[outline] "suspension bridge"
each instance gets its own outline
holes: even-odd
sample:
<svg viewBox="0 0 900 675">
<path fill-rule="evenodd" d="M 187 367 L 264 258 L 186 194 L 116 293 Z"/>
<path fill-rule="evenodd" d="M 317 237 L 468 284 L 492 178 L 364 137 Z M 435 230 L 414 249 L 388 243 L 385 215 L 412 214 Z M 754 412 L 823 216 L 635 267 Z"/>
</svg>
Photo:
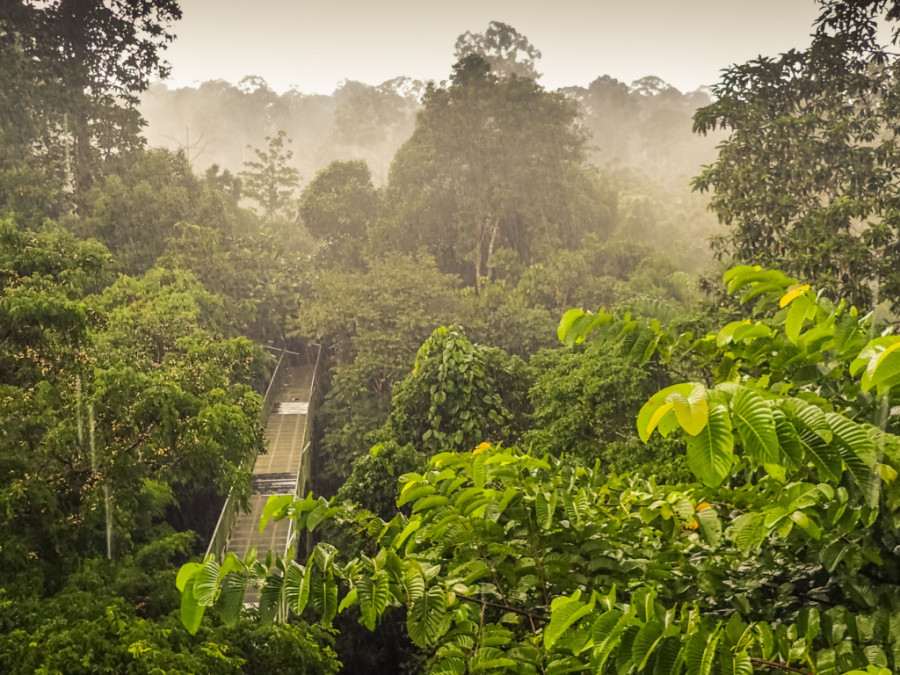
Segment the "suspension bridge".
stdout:
<svg viewBox="0 0 900 675">
<path fill-rule="evenodd" d="M 270 522 L 263 532 L 258 531 L 263 508 L 271 495 L 303 495 L 307 488 L 310 464 L 311 419 L 320 349 L 311 357 L 310 353 L 303 354 L 282 349 L 264 398 L 263 414 L 268 451 L 256 457 L 253 468 L 252 484 L 253 488 L 248 512 L 242 512 L 231 495 L 226 499 L 206 554 L 214 554 L 220 561 L 227 552 L 232 552 L 242 559 L 255 547 L 258 557 L 264 557 L 269 549 L 285 555 L 296 539 L 292 520 L 286 519 L 276 523 Z"/>
</svg>

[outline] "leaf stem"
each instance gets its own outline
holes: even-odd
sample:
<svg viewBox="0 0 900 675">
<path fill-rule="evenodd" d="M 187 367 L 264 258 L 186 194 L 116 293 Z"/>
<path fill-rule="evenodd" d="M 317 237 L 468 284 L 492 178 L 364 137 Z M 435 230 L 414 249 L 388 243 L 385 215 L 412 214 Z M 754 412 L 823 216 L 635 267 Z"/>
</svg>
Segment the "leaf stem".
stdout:
<svg viewBox="0 0 900 675">
<path fill-rule="evenodd" d="M 807 671 L 801 670 L 787 665 L 756 657 L 749 658 L 752 662 L 772 668 L 780 669 L 786 672 L 797 673 L 801 675 L 811 675 Z"/>
<path fill-rule="evenodd" d="M 507 604 L 503 604 L 461 595 L 457 595 L 458 599 L 475 604 L 480 604 L 484 606 L 488 606 L 504 610 L 544 622 L 546 623 L 550 621 L 549 617 L 533 613 L 526 610 L 510 606 Z"/>
</svg>

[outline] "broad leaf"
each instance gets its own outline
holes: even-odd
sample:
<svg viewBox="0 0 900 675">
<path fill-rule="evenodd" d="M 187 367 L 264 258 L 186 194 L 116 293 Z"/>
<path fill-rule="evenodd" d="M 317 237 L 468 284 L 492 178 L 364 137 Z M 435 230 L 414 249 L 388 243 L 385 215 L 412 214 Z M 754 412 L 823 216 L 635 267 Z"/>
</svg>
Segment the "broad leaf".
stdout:
<svg viewBox="0 0 900 675">
<path fill-rule="evenodd" d="M 206 607 L 197 603 L 194 597 L 194 578 L 190 578 L 185 583 L 181 598 L 180 613 L 180 618 L 183 624 L 190 634 L 196 634 L 201 624 Z"/>
<path fill-rule="evenodd" d="M 642 671 L 646 666 L 654 651 L 659 645 L 663 638 L 663 625 L 661 621 L 657 620 L 652 620 L 644 624 L 639 630 L 632 644 L 632 658 L 634 663 L 637 667 L 638 671 Z"/>
<path fill-rule="evenodd" d="M 706 387 L 701 383 L 691 383 L 694 385 L 690 394 L 686 397 L 674 391 L 667 399 L 673 406 L 676 417 L 680 425 L 688 434 L 695 436 L 700 433 L 707 423 L 709 413 Z"/>
<path fill-rule="evenodd" d="M 652 431 L 662 418 L 657 411 L 663 406 L 669 403 L 668 398 L 671 394 L 676 393 L 681 395 L 686 398 L 691 394 L 695 387 L 695 383 L 683 383 L 668 387 L 656 393 L 644 404 L 639 413 L 637 419 L 637 427 L 639 435 L 642 441 L 647 442 Z"/>
<path fill-rule="evenodd" d="M 798 344 L 801 331 L 810 309 L 814 307 L 814 303 L 805 292 L 795 298 L 790 304 L 785 321 L 785 332 L 790 341 L 795 344 Z"/>
<path fill-rule="evenodd" d="M 259 524 L 259 532 L 262 533 L 267 525 L 270 519 L 280 514 L 294 501 L 294 497 L 290 495 L 271 495 L 268 499 L 263 509 Z"/>
<path fill-rule="evenodd" d="M 310 591 L 310 600 L 314 608 L 319 614 L 321 618 L 321 622 L 325 625 L 329 624 L 336 614 L 337 610 L 337 585 L 332 575 L 317 571 L 311 574 L 309 583 Z"/>
<path fill-rule="evenodd" d="M 873 440 L 865 428 L 841 415 L 834 413 L 827 413 L 825 417 L 834 435 L 835 440 L 855 455 L 869 468 L 874 468 L 877 461 L 877 450 Z"/>
<path fill-rule="evenodd" d="M 729 475 L 733 461 L 733 438 L 730 418 L 724 405 L 718 404 L 709 411 L 708 423 L 698 435 L 687 437 L 687 459 L 690 470 L 705 484 L 711 487 L 716 487 Z"/>
<path fill-rule="evenodd" d="M 434 644 L 437 640 L 449 627 L 449 617 L 446 607 L 446 601 L 443 589 L 435 585 L 413 602 L 407 618 L 407 630 L 410 637 L 415 644 L 423 649 Z"/>
<path fill-rule="evenodd" d="M 822 439 L 820 435 L 806 428 L 799 435 L 799 440 L 807 459 L 818 469 L 820 480 L 834 483 L 838 482 L 842 473 L 842 459 L 838 451 L 831 445 Z"/>
<path fill-rule="evenodd" d="M 774 416 L 771 408 L 765 400 L 755 392 L 742 386 L 733 399 L 732 412 L 734 423 L 748 456 L 758 465 L 780 463 L 781 456 Z"/>
<path fill-rule="evenodd" d="M 551 605 L 551 620 L 544 632 L 543 637 L 544 647 L 549 650 L 570 626 L 588 614 L 593 611 L 595 599 L 593 597 L 589 603 L 584 603 L 579 600 L 580 594 L 577 590 L 572 597 L 561 596 L 554 599 Z"/>
<path fill-rule="evenodd" d="M 196 573 L 193 578 L 194 582 L 193 591 L 194 599 L 202 606 L 211 606 L 215 601 L 218 588 L 219 578 L 219 565 L 213 558 L 204 563 Z"/>
<path fill-rule="evenodd" d="M 232 572 L 224 577 L 222 581 L 219 598 L 217 606 L 220 618 L 226 626 L 233 627 L 239 619 L 242 611 L 248 576 L 243 572 Z"/>
</svg>

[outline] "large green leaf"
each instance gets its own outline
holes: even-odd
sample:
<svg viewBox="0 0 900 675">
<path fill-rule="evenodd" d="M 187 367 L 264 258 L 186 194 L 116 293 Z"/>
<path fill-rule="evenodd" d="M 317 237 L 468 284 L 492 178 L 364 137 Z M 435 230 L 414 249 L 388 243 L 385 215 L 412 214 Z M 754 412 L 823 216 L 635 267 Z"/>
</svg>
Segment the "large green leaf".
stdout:
<svg viewBox="0 0 900 675">
<path fill-rule="evenodd" d="M 785 332 L 790 341 L 795 344 L 798 343 L 803 324 L 810 311 L 814 306 L 814 303 L 807 293 L 799 293 L 790 303 L 785 322 Z"/>
<path fill-rule="evenodd" d="M 549 494 L 539 492 L 535 498 L 535 513 L 538 525 L 544 530 L 551 530 L 553 523 L 553 518 L 556 507 L 557 495 L 555 491 Z"/>
<path fill-rule="evenodd" d="M 683 648 L 683 644 L 680 636 L 669 636 L 663 638 L 662 642 L 655 650 L 656 656 L 653 671 L 653 675 L 670 675 L 679 671 L 680 667 L 680 659 Z"/>
<path fill-rule="evenodd" d="M 618 609 L 610 609 L 599 617 L 592 627 L 592 638 L 595 646 L 592 651 L 590 662 L 592 672 L 602 673 L 605 664 L 614 650 L 619 647 L 620 640 L 625 631 L 633 624 L 635 618 L 632 613 L 624 614 Z"/>
<path fill-rule="evenodd" d="M 750 656 L 747 651 L 741 651 L 733 656 L 732 668 L 731 668 L 733 675 L 753 675 L 753 664 Z"/>
<path fill-rule="evenodd" d="M 718 628 L 711 635 L 703 631 L 694 634 L 690 639 L 686 648 L 686 662 L 688 675 L 710 675 L 715 659 L 717 643 L 722 635 Z"/>
<path fill-rule="evenodd" d="M 642 671 L 646 667 L 648 662 L 653 655 L 654 651 L 660 644 L 663 638 L 663 632 L 664 628 L 663 623 L 659 620 L 655 619 L 647 622 L 640 628 L 632 644 L 632 659 L 638 671 Z"/>
<path fill-rule="evenodd" d="M 817 406 L 796 398 L 782 401 L 782 407 L 789 415 L 798 431 L 805 429 L 815 432 L 826 442 L 831 442 L 833 435 L 823 410 Z"/>
<path fill-rule="evenodd" d="M 845 312 L 836 323 L 834 330 L 832 341 L 822 346 L 825 348 L 830 348 L 835 350 L 840 354 L 851 348 L 861 339 L 865 338 L 868 328 L 866 319 L 861 319 L 856 312 Z"/>
<path fill-rule="evenodd" d="M 874 442 L 866 428 L 848 419 L 842 415 L 834 413 L 827 413 L 825 417 L 834 435 L 834 439 L 845 448 L 849 450 L 855 455 L 869 468 L 873 469 L 877 462 L 877 450 Z"/>
<path fill-rule="evenodd" d="M 358 604 L 358 588 L 354 586 L 344 597 L 339 604 L 337 612 L 339 614 L 349 607 Z"/>
<path fill-rule="evenodd" d="M 202 565 L 193 577 L 194 581 L 193 590 L 194 599 L 202 606 L 210 606 L 214 604 L 218 590 L 219 577 L 219 565 L 214 559 L 210 559 Z"/>
<path fill-rule="evenodd" d="M 377 570 L 371 575 L 364 573 L 357 583 L 357 596 L 364 623 L 369 630 L 374 630 L 378 618 L 384 613 L 391 596 L 388 575 L 384 570 Z"/>
<path fill-rule="evenodd" d="M 197 603 L 194 597 L 194 578 L 189 578 L 185 583 L 181 598 L 180 613 L 180 618 L 183 624 L 190 634 L 196 634 L 200 626 L 206 607 Z"/>
<path fill-rule="evenodd" d="M 823 439 L 820 435 L 809 429 L 804 429 L 799 434 L 799 440 L 806 457 L 816 468 L 822 481 L 833 483 L 839 481 L 842 473 L 842 459 L 837 449 Z"/>
<path fill-rule="evenodd" d="M 700 530 L 709 545 L 714 548 L 718 546 L 721 540 L 722 532 L 722 524 L 714 507 L 710 507 L 699 510 L 696 515 Z"/>
<path fill-rule="evenodd" d="M 583 342 L 594 329 L 600 326 L 613 321 L 614 317 L 606 313 L 602 308 L 596 315 L 580 309 L 570 309 L 562 316 L 557 332 L 559 340 L 568 346 Z"/>
<path fill-rule="evenodd" d="M 442 588 L 438 586 L 434 586 L 414 601 L 407 617 L 407 630 L 410 637 L 415 644 L 423 649 L 434 644 L 437 640 L 448 628 L 450 616 L 447 611 L 445 594 Z"/>
<path fill-rule="evenodd" d="M 697 383 L 681 383 L 666 388 L 653 395 L 644 405 L 639 412 L 637 419 L 637 427 L 639 435 L 642 441 L 647 442 L 650 435 L 667 412 L 671 410 L 674 416 L 674 405 L 667 399 L 671 394 L 675 393 L 687 398 L 695 389 Z M 662 407 L 664 412 L 659 412 Z"/>
<path fill-rule="evenodd" d="M 192 562 L 186 563 L 180 568 L 176 578 L 176 587 L 178 590 L 183 592 L 185 590 L 187 581 L 195 576 L 198 571 L 202 566 L 202 563 Z"/>
<path fill-rule="evenodd" d="M 407 603 L 414 601 L 420 597 L 425 593 L 425 580 L 419 562 L 415 560 L 404 560 L 403 565 L 402 585 L 405 593 Z"/>
<path fill-rule="evenodd" d="M 264 585 L 260 592 L 260 596 L 258 608 L 260 622 L 265 623 L 270 623 L 275 620 L 281 605 L 281 601 L 283 594 L 284 578 L 277 575 L 270 575 L 266 580 Z"/>
<path fill-rule="evenodd" d="M 322 571 L 328 571 L 331 569 L 337 553 L 336 547 L 329 543 L 325 542 L 319 542 L 313 550 L 311 558 Z"/>
<path fill-rule="evenodd" d="M 576 591 L 571 597 L 561 596 L 554 599 L 551 604 L 551 620 L 544 632 L 543 637 L 544 647 L 549 650 L 570 626 L 588 614 L 593 611 L 595 601 L 593 597 L 589 603 L 580 602 L 580 592 Z"/>
<path fill-rule="evenodd" d="M 618 675 L 625 675 L 632 671 L 633 665 L 632 646 L 639 629 L 639 625 L 633 625 L 628 627 L 622 635 L 614 657 L 615 668 Z"/>
<path fill-rule="evenodd" d="M 775 408 L 772 411 L 775 422 L 777 440 L 781 450 L 795 467 L 800 466 L 803 461 L 803 449 L 801 445 L 797 430 L 781 409 Z"/>
<path fill-rule="evenodd" d="M 396 550 L 399 549 L 409 536 L 419 529 L 422 524 L 421 518 L 417 516 L 409 521 L 399 535 L 393 539 L 390 545 L 392 549 Z"/>
<path fill-rule="evenodd" d="M 226 626 L 233 627 L 240 617 L 243 604 L 248 577 L 245 572 L 232 572 L 224 577 L 221 584 L 219 599 L 217 606 L 220 618 Z"/>
<path fill-rule="evenodd" d="M 290 610 L 299 616 L 303 611 L 308 601 L 309 595 L 309 567 L 305 568 L 301 566 L 294 561 L 292 561 L 285 575 L 285 596 Z"/>
<path fill-rule="evenodd" d="M 487 481 L 487 467 L 485 463 L 487 458 L 487 452 L 483 452 L 474 456 L 472 463 L 472 477 L 475 487 L 480 489 L 484 488 Z"/>
<path fill-rule="evenodd" d="M 759 394 L 745 387 L 739 387 L 732 403 L 732 412 L 734 424 L 741 438 L 742 443 L 748 455 L 757 465 L 776 464 L 781 461 L 781 455 L 775 421 L 771 407 Z"/>
<path fill-rule="evenodd" d="M 306 526 L 307 530 L 312 531 L 322 522 L 336 513 L 338 509 L 334 507 L 329 507 L 327 503 L 323 498 L 315 507 L 312 511 L 310 511 L 306 519 Z"/>
<path fill-rule="evenodd" d="M 870 467 L 856 454 L 852 450 L 845 446 L 841 445 L 838 449 L 839 454 L 854 480 L 857 484 L 864 498 L 869 505 L 873 507 L 877 505 L 878 501 L 878 493 L 876 489 L 877 482 L 875 478 L 876 475 L 874 469 Z"/>
<path fill-rule="evenodd" d="M 267 525 L 270 519 L 282 515 L 290 504 L 294 502 L 294 497 L 290 495 L 271 495 L 268 499 L 263 509 L 259 524 L 259 532 L 262 533 Z"/>
<path fill-rule="evenodd" d="M 711 487 L 718 486 L 729 475 L 733 461 L 733 438 L 730 418 L 724 405 L 718 404 L 710 410 L 707 424 L 697 436 L 687 436 L 687 459 L 690 470 L 705 484 Z"/>
<path fill-rule="evenodd" d="M 730 532 L 730 537 L 736 546 L 742 550 L 746 551 L 761 544 L 767 533 L 764 523 L 765 518 L 762 513 L 754 512 L 750 512 L 740 516 L 733 521 Z"/>
<path fill-rule="evenodd" d="M 706 387 L 699 383 L 691 383 L 694 385 L 689 395 L 685 396 L 674 391 L 666 400 L 672 403 L 677 420 L 680 425 L 689 435 L 697 436 L 707 424 L 709 412 Z"/>
<path fill-rule="evenodd" d="M 900 383 L 900 336 L 884 336 L 870 341 L 851 365 L 851 371 L 854 375 L 862 372 L 861 385 L 863 390 L 867 391 L 873 387 L 888 388 Z"/>
<path fill-rule="evenodd" d="M 310 600 L 314 608 L 320 616 L 323 624 L 328 625 L 337 613 L 337 585 L 332 575 L 316 570 L 311 574 L 309 583 L 310 591 Z"/>
<path fill-rule="evenodd" d="M 586 314 L 585 310 L 576 308 L 567 310 L 561 319 L 557 329 L 558 339 L 563 343 L 569 345 L 574 343 L 577 336 L 573 333 L 571 341 L 567 341 L 567 337 L 575 321 L 579 319 Z"/>
</svg>

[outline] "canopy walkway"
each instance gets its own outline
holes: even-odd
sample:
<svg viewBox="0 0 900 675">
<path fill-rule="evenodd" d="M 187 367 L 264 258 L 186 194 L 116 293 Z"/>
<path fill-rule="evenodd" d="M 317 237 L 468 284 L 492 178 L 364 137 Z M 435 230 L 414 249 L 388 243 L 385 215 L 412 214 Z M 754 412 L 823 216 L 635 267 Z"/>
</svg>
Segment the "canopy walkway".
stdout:
<svg viewBox="0 0 900 675">
<path fill-rule="evenodd" d="M 271 495 L 301 495 L 305 493 L 310 464 L 309 451 L 311 427 L 311 410 L 318 359 L 313 360 L 307 356 L 283 350 L 266 392 L 263 411 L 268 451 L 257 456 L 253 468 L 253 492 L 248 513 L 239 512 L 231 496 L 226 501 L 207 551 L 221 560 L 226 552 L 233 552 L 242 560 L 254 546 L 259 557 L 264 557 L 270 549 L 284 555 L 294 542 L 293 521 L 287 519 L 276 523 L 270 522 L 263 532 L 259 533 L 259 524 L 263 508 Z"/>
</svg>

